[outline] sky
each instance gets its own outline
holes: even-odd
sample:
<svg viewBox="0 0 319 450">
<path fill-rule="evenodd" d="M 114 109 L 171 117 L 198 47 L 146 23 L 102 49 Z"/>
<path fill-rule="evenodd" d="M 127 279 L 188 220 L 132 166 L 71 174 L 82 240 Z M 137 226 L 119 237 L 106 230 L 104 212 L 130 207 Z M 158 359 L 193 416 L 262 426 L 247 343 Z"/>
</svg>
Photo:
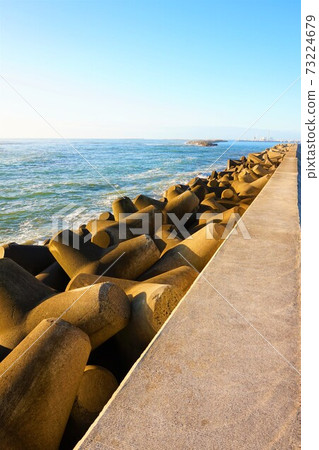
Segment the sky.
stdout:
<svg viewBox="0 0 319 450">
<path fill-rule="evenodd" d="M 300 139 L 300 79 L 282 95 L 300 75 L 300 1 L 293 0 L 229 1 L 201 0 L 21 0 L 0 0 L 0 138 L 142 138 L 167 139 L 202 138 L 249 139 L 263 135 L 286 139 Z M 261 116 L 260 120 L 246 131 Z"/>
</svg>

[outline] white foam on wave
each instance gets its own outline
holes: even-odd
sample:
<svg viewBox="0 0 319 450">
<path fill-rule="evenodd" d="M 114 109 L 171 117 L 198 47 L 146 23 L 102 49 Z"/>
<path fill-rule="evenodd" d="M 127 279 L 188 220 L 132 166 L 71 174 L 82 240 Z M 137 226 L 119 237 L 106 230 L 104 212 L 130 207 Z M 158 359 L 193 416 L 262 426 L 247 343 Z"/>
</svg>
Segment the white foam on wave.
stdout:
<svg viewBox="0 0 319 450">
<path fill-rule="evenodd" d="M 165 176 L 165 171 L 164 171 L 160 168 L 153 168 L 143 172 L 124 175 L 120 178 L 123 180 L 140 180 L 144 179 L 151 178 L 154 176 Z"/>
</svg>

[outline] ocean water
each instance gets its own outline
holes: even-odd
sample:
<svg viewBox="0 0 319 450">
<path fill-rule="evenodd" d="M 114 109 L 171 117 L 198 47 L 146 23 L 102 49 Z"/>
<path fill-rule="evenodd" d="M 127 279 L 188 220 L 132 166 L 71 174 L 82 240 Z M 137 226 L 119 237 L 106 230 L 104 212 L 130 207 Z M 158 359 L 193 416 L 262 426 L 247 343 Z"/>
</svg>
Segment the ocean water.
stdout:
<svg viewBox="0 0 319 450">
<path fill-rule="evenodd" d="M 60 140 L 0 140 L 0 243 L 15 242 L 22 243 L 29 239 L 42 240 L 50 236 L 59 229 L 76 227 L 92 218 L 97 218 L 100 213 L 111 209 L 111 201 L 123 194 L 132 198 L 141 193 L 159 198 L 170 185 L 187 182 L 196 175 L 208 175 L 214 169 L 224 169 L 229 158 L 237 158 L 248 153 L 262 150 L 276 144 L 264 142 L 224 142 L 215 147 L 186 146 L 183 140 L 71 140 L 67 142 Z M 214 162 L 226 150 L 225 154 L 215 163 Z"/>
</svg>

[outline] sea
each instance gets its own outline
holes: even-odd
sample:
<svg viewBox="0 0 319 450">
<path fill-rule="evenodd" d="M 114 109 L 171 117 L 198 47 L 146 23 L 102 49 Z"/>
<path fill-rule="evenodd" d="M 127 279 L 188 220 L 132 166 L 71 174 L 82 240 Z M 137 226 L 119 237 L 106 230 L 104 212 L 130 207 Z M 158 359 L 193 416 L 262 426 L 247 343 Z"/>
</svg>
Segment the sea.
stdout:
<svg viewBox="0 0 319 450">
<path fill-rule="evenodd" d="M 159 199 L 169 186 L 179 183 L 185 183 L 195 176 L 207 176 L 214 170 L 225 169 L 228 159 L 235 159 L 252 152 L 257 152 L 273 146 L 277 142 L 247 142 L 234 141 L 220 142 L 216 147 L 204 147 L 189 145 L 183 140 L 145 140 L 141 139 L 123 140 L 88 140 L 39 139 L 35 140 L 0 140 L 0 244 L 12 242 L 23 243 L 29 240 L 34 240 L 39 243 L 63 228 L 75 228 L 91 219 L 97 218 L 103 212 L 111 210 L 111 204 L 117 197 L 125 195 L 133 198 L 141 193 Z"/>
</svg>

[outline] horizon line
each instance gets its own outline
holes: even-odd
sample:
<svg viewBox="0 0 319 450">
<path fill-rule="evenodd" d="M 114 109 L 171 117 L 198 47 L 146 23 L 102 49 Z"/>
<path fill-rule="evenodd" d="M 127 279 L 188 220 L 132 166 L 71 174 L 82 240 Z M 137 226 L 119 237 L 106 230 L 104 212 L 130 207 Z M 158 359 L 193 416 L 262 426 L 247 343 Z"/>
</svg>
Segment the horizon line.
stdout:
<svg viewBox="0 0 319 450">
<path fill-rule="evenodd" d="M 127 140 L 176 140 L 180 141 L 201 140 L 205 141 L 214 140 L 221 140 L 225 142 L 229 141 L 248 142 L 275 142 L 294 141 L 298 141 L 302 138 L 298 137 L 291 139 L 285 138 L 264 140 L 262 139 L 246 139 L 224 138 L 199 138 L 201 137 L 193 138 L 159 138 L 127 137 L 64 137 L 66 138 L 58 137 L 0 137 L 0 141 L 5 140 L 65 140 Z"/>
</svg>

